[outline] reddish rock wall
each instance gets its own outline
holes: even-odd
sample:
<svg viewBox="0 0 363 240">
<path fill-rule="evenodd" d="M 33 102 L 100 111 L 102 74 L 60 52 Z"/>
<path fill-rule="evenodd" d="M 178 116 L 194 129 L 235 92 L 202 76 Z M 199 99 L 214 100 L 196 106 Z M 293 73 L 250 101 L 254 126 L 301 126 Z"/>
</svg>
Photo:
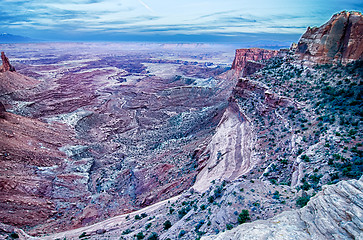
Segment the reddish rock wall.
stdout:
<svg viewBox="0 0 363 240">
<path fill-rule="evenodd" d="M 2 65 L 0 68 L 0 72 L 12 71 L 13 73 L 15 70 L 15 68 L 10 64 L 9 60 L 4 53 L 5 52 L 1 52 Z"/>
<path fill-rule="evenodd" d="M 328 22 L 321 26 L 312 28 L 308 27 L 307 31 L 302 36 L 298 44 L 296 52 L 303 59 L 310 60 L 317 63 L 341 62 L 345 63 L 354 60 L 363 59 L 363 17 L 361 13 L 357 12 L 350 12 L 344 11 L 334 15 Z"/>
<path fill-rule="evenodd" d="M 236 52 L 235 58 L 233 62 L 231 70 L 232 69 L 234 69 L 238 71 L 238 72 L 242 72 L 242 76 L 246 76 L 253 73 L 263 67 L 264 66 L 260 63 L 254 63 L 262 60 L 266 60 L 276 56 L 279 52 L 275 50 L 269 50 L 257 48 L 252 48 L 250 49 L 237 49 Z"/>
</svg>

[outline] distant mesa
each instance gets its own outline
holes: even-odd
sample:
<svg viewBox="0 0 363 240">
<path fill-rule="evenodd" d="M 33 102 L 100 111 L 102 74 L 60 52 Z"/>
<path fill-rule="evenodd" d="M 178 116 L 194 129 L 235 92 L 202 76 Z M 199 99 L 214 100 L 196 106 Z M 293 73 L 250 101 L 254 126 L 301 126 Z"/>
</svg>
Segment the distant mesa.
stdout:
<svg viewBox="0 0 363 240">
<path fill-rule="evenodd" d="M 296 53 L 299 54 L 301 59 L 309 60 L 314 62 L 323 64 L 326 63 L 339 62 L 346 63 L 355 60 L 363 59 L 363 18 L 362 13 L 353 11 L 343 11 L 335 15 L 326 23 L 319 27 L 308 28 L 299 41 L 297 48 Z"/>
<path fill-rule="evenodd" d="M 1 52 L 2 66 L 0 68 L 0 72 L 5 72 L 9 71 L 14 72 L 16 71 L 14 67 L 10 64 L 9 60 L 6 56 L 4 52 Z"/>
<path fill-rule="evenodd" d="M 236 51 L 235 58 L 232 65 L 231 69 L 233 69 L 241 73 L 242 76 L 246 76 L 251 74 L 264 67 L 264 64 L 259 61 L 266 60 L 267 60 L 278 55 L 279 51 L 275 50 L 270 50 L 258 48 L 250 48 L 248 49 L 237 49 Z"/>
<path fill-rule="evenodd" d="M 0 36 L 0 44 L 9 43 L 21 43 L 32 42 L 36 41 L 36 40 L 26 37 L 18 35 L 15 35 L 7 33 L 1 33 Z"/>
</svg>

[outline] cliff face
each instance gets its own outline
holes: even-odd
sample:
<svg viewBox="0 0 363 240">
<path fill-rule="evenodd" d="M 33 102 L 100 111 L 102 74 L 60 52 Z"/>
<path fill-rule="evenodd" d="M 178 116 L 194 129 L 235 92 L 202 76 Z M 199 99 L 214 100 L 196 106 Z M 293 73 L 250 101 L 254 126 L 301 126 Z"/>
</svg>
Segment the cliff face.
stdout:
<svg viewBox="0 0 363 240">
<path fill-rule="evenodd" d="M 242 76 L 246 76 L 251 74 L 255 72 L 264 67 L 264 64 L 257 62 L 263 60 L 267 60 L 271 58 L 276 56 L 279 52 L 275 50 L 269 50 L 257 48 L 252 48 L 250 49 L 237 49 L 236 51 L 235 58 L 233 62 L 231 70 L 232 69 L 237 70 L 237 71 L 242 73 Z"/>
<path fill-rule="evenodd" d="M 343 62 L 344 63 L 354 60 L 362 59 L 363 53 L 363 43 L 362 39 L 363 25 L 363 17 L 361 13 L 357 12 L 349 12 L 343 11 L 343 12 L 336 14 L 325 24 L 319 27 L 308 28 L 299 41 L 296 53 L 300 55 L 301 59 L 311 60 L 317 63 Z"/>
</svg>

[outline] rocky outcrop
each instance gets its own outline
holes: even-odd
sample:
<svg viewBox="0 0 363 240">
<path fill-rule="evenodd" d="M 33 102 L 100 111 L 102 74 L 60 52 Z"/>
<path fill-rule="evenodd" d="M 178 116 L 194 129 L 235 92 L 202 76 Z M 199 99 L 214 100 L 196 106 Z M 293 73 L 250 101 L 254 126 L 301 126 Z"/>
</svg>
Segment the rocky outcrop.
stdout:
<svg viewBox="0 0 363 240">
<path fill-rule="evenodd" d="M 363 30 L 363 17 L 361 13 L 352 11 L 352 12 L 343 11 L 343 12 L 336 14 L 325 24 L 319 27 L 308 28 L 306 32 L 302 36 L 298 44 L 296 53 L 300 55 L 301 59 L 311 60 L 311 61 L 322 64 L 333 62 L 341 62 L 345 63 L 354 60 L 363 59 L 363 38 L 362 34 Z"/>
<path fill-rule="evenodd" d="M 2 65 L 0 68 L 0 72 L 4 72 L 8 71 L 15 72 L 15 68 L 10 64 L 9 60 L 6 56 L 4 52 L 1 52 Z"/>
<path fill-rule="evenodd" d="M 257 62 L 263 60 L 267 60 L 278 55 L 279 51 L 273 50 L 269 50 L 257 48 L 251 48 L 249 49 L 237 49 L 236 51 L 235 58 L 232 65 L 231 69 L 232 69 L 236 70 L 242 74 L 242 76 L 246 76 L 251 74 L 257 71 L 262 68 L 263 68 L 264 64 Z"/>
<path fill-rule="evenodd" d="M 201 238 L 205 240 L 214 239 L 226 240 L 261 239 L 267 239 L 271 240 L 276 239 L 334 239 L 363 239 L 363 177 L 359 180 L 342 181 L 335 185 L 328 186 L 324 186 L 322 191 L 312 198 L 305 208 L 297 210 L 284 212 L 271 219 L 258 221 L 241 225 L 231 231 L 227 231 L 218 235 Z"/>
</svg>

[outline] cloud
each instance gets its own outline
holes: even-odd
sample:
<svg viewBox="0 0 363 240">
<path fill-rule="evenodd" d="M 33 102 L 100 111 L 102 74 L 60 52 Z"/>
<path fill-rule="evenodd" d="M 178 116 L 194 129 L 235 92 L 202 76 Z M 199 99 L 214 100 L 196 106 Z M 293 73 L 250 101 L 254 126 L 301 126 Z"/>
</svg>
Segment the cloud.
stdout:
<svg viewBox="0 0 363 240">
<path fill-rule="evenodd" d="M 122 33 L 130 36 L 159 34 L 167 36 L 188 35 L 201 36 L 205 34 L 209 36 L 235 36 L 239 33 L 250 34 L 301 34 L 307 26 L 320 25 L 329 19 L 332 14 L 342 9 L 361 9 L 363 4 L 359 1 L 325 0 L 320 1 L 310 0 L 289 2 L 278 0 L 273 2 L 265 0 L 244 1 L 232 0 L 217 1 L 217 0 L 202 1 L 188 0 L 173 2 L 167 2 L 160 0 L 122 0 L 39 0 L 35 1 L 25 0 L 0 0 L 0 32 L 9 32 L 14 34 L 25 33 L 30 37 L 40 38 L 52 36 L 93 36 L 105 33 L 105 37 Z"/>
<path fill-rule="evenodd" d="M 146 3 L 141 0 L 138 0 L 146 9 L 153 13 L 154 13 L 154 10 L 149 7 Z"/>
</svg>

